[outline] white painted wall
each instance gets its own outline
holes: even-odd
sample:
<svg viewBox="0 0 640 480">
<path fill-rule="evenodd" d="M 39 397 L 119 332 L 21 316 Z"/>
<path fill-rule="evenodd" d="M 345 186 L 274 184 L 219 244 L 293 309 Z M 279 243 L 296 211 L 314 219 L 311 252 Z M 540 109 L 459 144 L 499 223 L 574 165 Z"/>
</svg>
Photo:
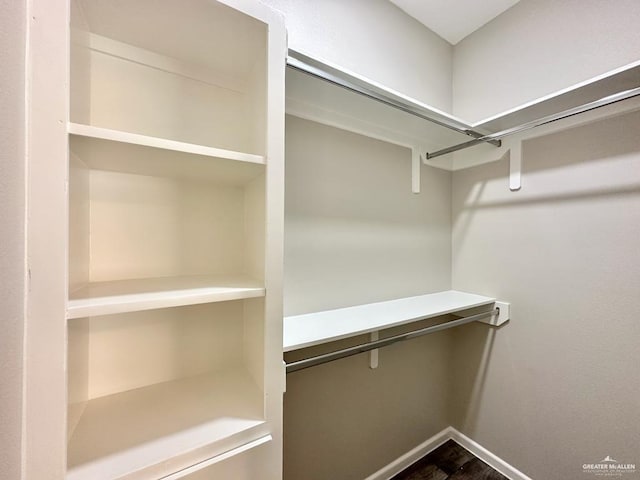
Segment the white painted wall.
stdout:
<svg viewBox="0 0 640 480">
<path fill-rule="evenodd" d="M 638 427 L 640 423 L 640 376 L 636 373 L 640 358 L 638 343 L 640 336 L 640 254 L 638 248 L 640 225 L 640 112 L 634 112 L 526 141 L 523 145 L 523 190 L 511 193 L 507 188 L 508 163 L 503 161 L 453 173 L 453 288 L 496 296 L 512 303 L 512 321 L 492 334 L 482 325 L 469 325 L 456 330 L 453 338 L 451 384 L 453 426 L 535 479 L 558 480 L 583 478 L 582 464 L 596 463 L 608 455 L 623 463 L 640 464 Z"/>
<path fill-rule="evenodd" d="M 450 172 L 426 167 L 422 171 L 423 194 L 411 194 L 411 152 L 407 149 L 294 117 L 287 117 L 286 139 L 285 250 L 285 315 L 335 308 L 450 289 Z M 447 426 L 447 382 L 449 342 L 448 331 L 386 348 L 380 352 L 380 367 L 376 370 L 368 369 L 368 355 L 360 355 L 287 375 L 285 402 L 285 478 L 289 480 L 361 480 Z"/>
<path fill-rule="evenodd" d="M 633 0 L 523 0 L 480 29 L 470 35 L 455 46 L 453 57 L 453 113 L 468 121 L 475 122 L 638 60 L 640 56 L 640 2 Z"/>
<path fill-rule="evenodd" d="M 0 263 L 2 278 L 0 282 L 0 305 L 2 332 L 0 336 L 0 443 L 0 470 L 2 478 L 8 480 L 18 480 L 21 474 L 21 440 L 24 308 L 24 287 L 25 269 L 24 250 L 25 232 L 24 228 L 25 214 L 25 133 L 24 127 L 25 111 L 25 53 L 26 1 L 0 0 L 0 65 L 0 133 L 0 152 L 1 156 L 0 181 Z"/>
<path fill-rule="evenodd" d="M 452 46 L 420 23 L 386 0 L 260 0 L 285 14 L 289 47 L 315 57 L 338 65 L 445 111 L 451 111 L 451 68 Z"/>
<path fill-rule="evenodd" d="M 422 167 L 422 194 L 411 194 L 411 150 L 295 117 L 287 116 L 286 137 L 286 166 L 285 209 L 286 225 L 285 254 L 285 315 L 293 315 L 415 295 L 446 289 L 450 284 L 450 173 L 429 167 Z"/>
</svg>

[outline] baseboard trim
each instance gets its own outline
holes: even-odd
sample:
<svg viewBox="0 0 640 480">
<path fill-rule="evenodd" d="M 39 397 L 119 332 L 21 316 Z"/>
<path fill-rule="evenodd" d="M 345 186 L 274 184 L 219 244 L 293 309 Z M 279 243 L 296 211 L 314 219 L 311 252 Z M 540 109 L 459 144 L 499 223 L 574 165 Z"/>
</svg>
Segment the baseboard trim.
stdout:
<svg viewBox="0 0 640 480">
<path fill-rule="evenodd" d="M 448 427 L 431 437 L 416 447 L 368 477 L 364 480 L 388 480 L 408 467 L 424 456 L 428 453 L 441 445 L 451 438 L 451 433 L 452 427 Z"/>
<path fill-rule="evenodd" d="M 452 427 L 449 427 L 450 434 L 450 438 L 458 443 L 493 468 L 511 480 L 532 480 L 531 478 L 520 471 L 485 448 L 473 440 Z"/>
<path fill-rule="evenodd" d="M 479 444 L 454 428 L 450 426 L 438 433 L 365 479 L 366 480 L 388 480 L 411 465 L 431 451 L 435 449 L 450 439 L 455 441 L 493 468 L 511 480 L 532 480 L 532 479 Z"/>
</svg>

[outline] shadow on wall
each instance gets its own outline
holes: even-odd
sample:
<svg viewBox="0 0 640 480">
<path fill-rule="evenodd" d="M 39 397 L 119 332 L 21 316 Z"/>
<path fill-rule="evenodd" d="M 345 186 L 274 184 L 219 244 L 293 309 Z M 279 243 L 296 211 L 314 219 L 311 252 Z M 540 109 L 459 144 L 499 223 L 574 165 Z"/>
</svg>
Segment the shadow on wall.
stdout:
<svg viewBox="0 0 640 480">
<path fill-rule="evenodd" d="M 602 180 L 611 168 L 628 169 L 629 165 L 624 159 L 640 151 L 640 136 L 635 129 L 628 126 L 640 124 L 640 111 L 634 111 L 523 141 L 522 150 L 522 190 L 512 193 L 508 187 L 509 165 L 507 154 L 497 162 L 473 167 L 466 172 L 473 176 L 473 182 L 456 182 L 456 173 L 453 180 L 454 188 L 454 234 L 457 240 L 454 244 L 453 256 L 463 248 L 466 234 L 475 213 L 484 210 L 534 207 L 540 205 L 557 205 L 561 203 L 634 195 L 640 193 L 640 175 L 627 175 L 627 182 L 607 186 Z M 571 176 L 571 182 L 566 182 L 567 174 L 559 175 L 558 170 L 563 170 Z"/>
<path fill-rule="evenodd" d="M 451 376 L 451 382 L 457 386 L 450 391 L 450 413 L 456 415 L 455 421 L 451 420 L 455 427 L 464 431 L 473 431 L 480 407 L 486 383 L 485 381 L 490 367 L 492 351 L 496 334 L 498 329 L 508 328 L 509 322 L 500 327 L 493 327 L 479 323 L 470 324 L 453 330 L 453 343 L 457 347 L 451 351 L 451 364 L 452 370 L 456 374 Z M 464 351 L 465 355 L 463 361 L 455 354 L 459 351 Z"/>
<path fill-rule="evenodd" d="M 628 126 L 640 124 L 640 111 L 634 111 L 534 138 L 523 141 L 522 156 L 523 169 L 522 173 L 528 183 L 531 178 L 543 178 L 545 182 L 549 183 L 554 170 L 579 166 L 584 169 L 586 162 L 594 162 L 593 171 L 598 169 L 598 163 L 609 162 L 616 157 L 623 157 L 640 151 L 640 137 L 635 129 Z M 502 159 L 490 165 L 481 165 L 471 168 L 482 172 L 482 179 L 474 184 L 473 189 L 466 192 L 463 210 L 504 207 L 538 203 L 552 203 L 613 195 L 623 195 L 636 192 L 640 186 L 637 176 L 635 182 L 614 188 L 602 186 L 595 177 L 592 188 L 576 190 L 577 185 L 567 185 L 564 193 L 551 196 L 533 196 L 528 194 L 526 183 L 520 192 L 510 192 L 507 187 L 508 170 L 507 153 Z M 504 181 L 501 186 L 505 192 L 504 199 L 487 202 L 482 200 L 488 184 L 496 180 Z M 535 182 L 536 186 L 542 182 Z"/>
<path fill-rule="evenodd" d="M 533 478 L 557 479 L 581 478 L 581 464 L 614 450 L 620 458 L 637 458 L 638 404 L 636 394 L 640 385 L 635 366 L 639 361 L 637 344 L 640 280 L 640 258 L 636 244 L 640 230 L 640 112 L 632 112 L 523 141 L 523 179 L 521 191 L 509 192 L 507 159 L 454 173 L 452 200 L 452 276 L 454 289 L 488 295 L 512 303 L 512 320 L 499 329 L 488 331 L 485 325 L 469 325 L 455 330 L 450 355 L 451 401 L 449 414 L 454 426 Z"/>
</svg>

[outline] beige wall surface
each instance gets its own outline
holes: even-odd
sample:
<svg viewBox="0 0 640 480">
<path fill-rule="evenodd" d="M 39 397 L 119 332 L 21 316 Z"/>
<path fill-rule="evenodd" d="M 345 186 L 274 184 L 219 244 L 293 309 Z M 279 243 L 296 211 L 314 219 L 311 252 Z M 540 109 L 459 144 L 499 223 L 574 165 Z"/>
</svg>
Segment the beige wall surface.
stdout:
<svg viewBox="0 0 640 480">
<path fill-rule="evenodd" d="M 285 314 L 289 315 L 359 304 L 450 289 L 450 172 L 429 168 L 423 168 L 422 180 L 423 194 L 411 194 L 411 152 L 403 148 L 294 117 L 288 117 L 286 139 Z M 285 402 L 285 478 L 289 480 L 361 480 L 447 426 L 447 360 L 450 347 L 448 332 L 391 346 L 380 351 L 380 367 L 375 370 L 368 369 L 368 355 L 348 358 L 287 375 Z"/>
<path fill-rule="evenodd" d="M 638 60 L 640 49 L 640 2 L 633 0 L 523 0 L 457 44 L 454 49 L 453 66 L 453 113 L 468 121 L 475 122 L 507 110 Z"/>
<path fill-rule="evenodd" d="M 0 0 L 0 66 L 0 133 L 0 151 L 1 157 L 0 180 L 0 269 L 3 276 L 0 286 L 0 307 L 2 332 L 0 336 L 0 420 L 0 476 L 7 480 L 19 479 L 21 472 L 21 438 L 23 353 L 24 289 L 25 268 L 24 253 L 25 187 L 24 107 L 25 71 L 25 41 L 26 5 L 24 1 Z"/>
<path fill-rule="evenodd" d="M 451 96 L 452 46 L 420 23 L 386 0 L 358 0 L 336 1 L 300 0 L 260 0 L 285 14 L 289 47 L 347 69 L 445 111 L 451 111 Z"/>
<path fill-rule="evenodd" d="M 484 325 L 469 325 L 456 330 L 452 339 L 451 416 L 454 426 L 534 479 L 555 480 L 591 478 L 581 470 L 584 463 L 596 463 L 609 455 L 620 462 L 640 464 L 640 377 L 637 372 L 640 361 L 640 302 L 640 135 L 640 112 L 632 112 L 523 142 L 523 189 L 517 193 L 508 191 L 508 163 L 504 161 L 456 172 L 453 178 L 453 288 L 487 294 L 512 303 L 511 321 L 498 330 L 488 331 Z"/>
</svg>

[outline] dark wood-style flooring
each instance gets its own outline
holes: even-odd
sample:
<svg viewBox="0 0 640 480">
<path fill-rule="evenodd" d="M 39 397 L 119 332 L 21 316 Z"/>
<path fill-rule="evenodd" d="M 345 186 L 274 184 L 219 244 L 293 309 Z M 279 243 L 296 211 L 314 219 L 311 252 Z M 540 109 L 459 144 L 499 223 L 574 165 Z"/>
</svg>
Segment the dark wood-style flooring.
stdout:
<svg viewBox="0 0 640 480">
<path fill-rule="evenodd" d="M 495 470 L 454 441 L 449 440 L 391 479 L 394 480 L 508 480 L 507 478 Z"/>
</svg>

